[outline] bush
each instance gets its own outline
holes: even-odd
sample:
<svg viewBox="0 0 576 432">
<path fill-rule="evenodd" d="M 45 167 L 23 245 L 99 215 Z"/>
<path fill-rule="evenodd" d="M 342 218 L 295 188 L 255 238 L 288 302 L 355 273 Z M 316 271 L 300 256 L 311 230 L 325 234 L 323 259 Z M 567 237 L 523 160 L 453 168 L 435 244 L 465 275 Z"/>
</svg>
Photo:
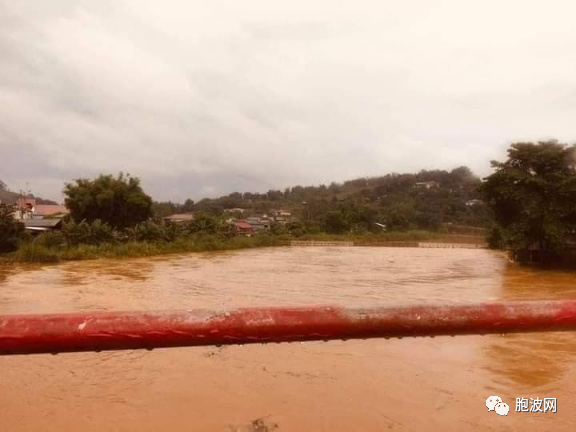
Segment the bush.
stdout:
<svg viewBox="0 0 576 432">
<path fill-rule="evenodd" d="M 488 237 L 488 244 L 489 248 L 494 249 L 502 249 L 504 245 L 504 240 L 502 230 L 498 227 L 494 227 L 491 231 Z"/>
<path fill-rule="evenodd" d="M 177 234 L 175 231 L 175 228 L 162 226 L 149 221 L 138 224 L 131 228 L 129 228 L 124 231 L 130 241 L 143 242 L 141 241 L 157 242 L 173 240 Z"/>
<path fill-rule="evenodd" d="M 199 213 L 195 216 L 194 220 L 187 225 L 187 228 L 190 233 L 199 233 L 214 234 L 226 232 L 228 227 L 224 225 L 221 220 L 213 216 L 206 213 Z"/>
<path fill-rule="evenodd" d="M 270 232 L 275 235 L 280 235 L 287 234 L 288 232 L 285 226 L 285 225 L 275 222 L 270 225 Z"/>
<path fill-rule="evenodd" d="M 45 246 L 33 243 L 23 243 L 20 247 L 16 253 L 15 260 L 22 262 L 58 262 L 59 258 L 58 253 L 50 249 Z"/>
<path fill-rule="evenodd" d="M 66 196 L 65 202 L 70 211 L 70 215 L 76 222 L 85 220 L 91 223 L 100 220 L 111 226 L 120 229 L 128 227 L 149 219 L 152 215 L 152 199 L 143 191 L 138 178 L 121 173 L 117 176 L 101 175 L 95 179 L 79 179 L 65 185 L 64 192 Z"/>
<path fill-rule="evenodd" d="M 33 243 L 36 245 L 48 248 L 60 248 L 64 247 L 68 244 L 64 235 L 61 231 L 49 231 L 42 233 L 34 239 Z"/>
<path fill-rule="evenodd" d="M 119 241 L 120 237 L 120 233 L 109 225 L 98 220 L 91 223 L 84 221 L 80 223 L 76 223 L 73 221 L 68 222 L 63 225 L 62 232 L 68 246 L 73 246 L 81 244 L 89 244 L 96 245 L 104 243 L 115 243 Z"/>
<path fill-rule="evenodd" d="M 350 231 L 350 234 L 355 235 L 366 235 L 370 233 L 370 232 L 367 227 L 366 224 L 360 223 L 353 225 Z"/>
<path fill-rule="evenodd" d="M 306 232 L 305 228 L 302 223 L 298 222 L 291 222 L 287 224 L 286 225 L 286 229 L 288 233 L 295 237 L 300 237 L 307 233 Z"/>
<path fill-rule="evenodd" d="M 0 205 L 0 253 L 15 251 L 22 240 L 26 239 L 27 235 L 23 224 L 14 219 L 12 209 L 4 205 Z"/>
<path fill-rule="evenodd" d="M 169 224 L 162 227 L 163 229 L 163 233 L 165 240 L 169 242 L 173 242 L 175 241 L 186 234 L 182 227 L 180 225 L 176 224 Z"/>
</svg>

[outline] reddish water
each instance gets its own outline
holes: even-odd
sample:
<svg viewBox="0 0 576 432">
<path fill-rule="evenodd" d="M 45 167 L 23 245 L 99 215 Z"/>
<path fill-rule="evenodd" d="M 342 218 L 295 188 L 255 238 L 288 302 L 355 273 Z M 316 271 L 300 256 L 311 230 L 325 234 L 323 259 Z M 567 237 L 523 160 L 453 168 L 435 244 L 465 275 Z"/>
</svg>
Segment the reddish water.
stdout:
<svg viewBox="0 0 576 432">
<path fill-rule="evenodd" d="M 0 357 L 0 430 L 12 432 L 29 431 L 331 431 L 435 430 L 452 431 L 571 431 L 576 429 L 576 397 L 572 389 L 576 380 L 576 333 L 550 333 L 500 336 L 468 336 L 419 339 L 320 342 L 143 351 Z M 55 266 L 0 269 L 0 313 L 47 312 L 275 305 L 330 304 L 353 306 L 428 303 L 438 304 L 507 299 L 576 298 L 576 273 L 526 271 L 509 265 L 500 254 L 482 250 L 373 248 L 280 248 L 208 255 L 187 255 L 179 257 L 72 263 Z M 515 413 L 516 397 L 558 399 L 558 413 Z M 486 410 L 485 399 L 498 394 L 511 408 L 507 417 Z"/>
</svg>

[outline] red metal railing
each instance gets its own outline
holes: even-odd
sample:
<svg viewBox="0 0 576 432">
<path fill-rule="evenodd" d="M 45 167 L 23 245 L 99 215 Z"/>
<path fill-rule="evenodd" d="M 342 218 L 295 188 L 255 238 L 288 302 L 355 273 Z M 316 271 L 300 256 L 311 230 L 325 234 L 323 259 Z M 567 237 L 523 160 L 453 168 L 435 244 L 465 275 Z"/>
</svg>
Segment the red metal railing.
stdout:
<svg viewBox="0 0 576 432">
<path fill-rule="evenodd" d="M 450 306 L 422 306 L 363 308 L 349 309 L 336 307 L 266 308 L 247 308 L 221 312 L 201 310 L 136 312 L 96 312 L 38 315 L 0 315 L 0 355 L 112 350 L 211 345 L 346 339 L 355 339 L 524 332 L 561 331 L 576 330 L 576 300 L 557 301 L 516 302 Z"/>
</svg>

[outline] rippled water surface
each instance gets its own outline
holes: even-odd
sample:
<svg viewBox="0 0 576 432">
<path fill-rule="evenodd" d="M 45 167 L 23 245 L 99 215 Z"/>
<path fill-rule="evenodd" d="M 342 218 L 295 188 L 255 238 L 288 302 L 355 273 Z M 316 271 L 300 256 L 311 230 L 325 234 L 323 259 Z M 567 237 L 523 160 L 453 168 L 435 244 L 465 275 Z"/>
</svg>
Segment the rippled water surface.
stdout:
<svg viewBox="0 0 576 432">
<path fill-rule="evenodd" d="M 571 332 L 498 336 L 464 336 L 392 340 L 344 341 L 113 352 L 0 357 L 0 431 L 356 431 L 411 430 L 476 431 L 576 431 L 576 397 L 573 390 L 576 379 L 576 335 Z M 326 304 L 349 306 L 420 304 L 450 304 L 494 300 L 576 298 L 576 273 L 549 272 L 521 269 L 507 263 L 503 255 L 485 250 L 394 248 L 278 248 L 203 255 L 190 255 L 114 261 L 105 260 L 48 266 L 0 267 L 0 314 L 94 310 L 132 310 Z M 558 413 L 515 413 L 516 397 L 558 399 Z M 512 408 L 507 418 L 487 411 L 485 400 L 491 395 L 498 395 Z"/>
</svg>

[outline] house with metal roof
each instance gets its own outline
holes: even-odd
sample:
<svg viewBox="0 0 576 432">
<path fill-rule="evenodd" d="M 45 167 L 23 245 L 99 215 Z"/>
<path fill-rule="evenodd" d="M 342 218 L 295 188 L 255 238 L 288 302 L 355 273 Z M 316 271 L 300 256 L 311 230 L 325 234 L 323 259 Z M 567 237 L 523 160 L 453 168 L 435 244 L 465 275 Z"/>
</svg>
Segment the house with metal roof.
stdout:
<svg viewBox="0 0 576 432">
<path fill-rule="evenodd" d="M 37 219 L 41 219 L 45 217 L 62 217 L 69 214 L 69 210 L 63 205 L 37 204 L 35 198 L 28 198 L 20 197 L 15 205 L 14 218 L 20 220 Z"/>
<path fill-rule="evenodd" d="M 251 236 L 254 232 L 255 230 L 253 226 L 249 223 L 245 221 L 236 221 L 232 222 L 233 229 L 234 228 L 237 235 Z"/>
<path fill-rule="evenodd" d="M 20 222 L 24 224 L 26 230 L 33 233 L 40 232 L 58 230 L 62 228 L 62 218 L 42 219 L 38 219 L 32 218 L 30 219 L 22 219 Z"/>
<path fill-rule="evenodd" d="M 179 214 L 174 214 L 167 216 L 161 219 L 165 222 L 174 223 L 185 223 L 190 222 L 194 220 L 194 215 L 191 213 L 183 213 Z"/>
<path fill-rule="evenodd" d="M 34 214 L 39 215 L 45 217 L 50 216 L 61 215 L 61 216 L 69 214 L 69 210 L 63 205 L 40 204 L 36 204 L 34 210 L 35 210 Z"/>
</svg>

